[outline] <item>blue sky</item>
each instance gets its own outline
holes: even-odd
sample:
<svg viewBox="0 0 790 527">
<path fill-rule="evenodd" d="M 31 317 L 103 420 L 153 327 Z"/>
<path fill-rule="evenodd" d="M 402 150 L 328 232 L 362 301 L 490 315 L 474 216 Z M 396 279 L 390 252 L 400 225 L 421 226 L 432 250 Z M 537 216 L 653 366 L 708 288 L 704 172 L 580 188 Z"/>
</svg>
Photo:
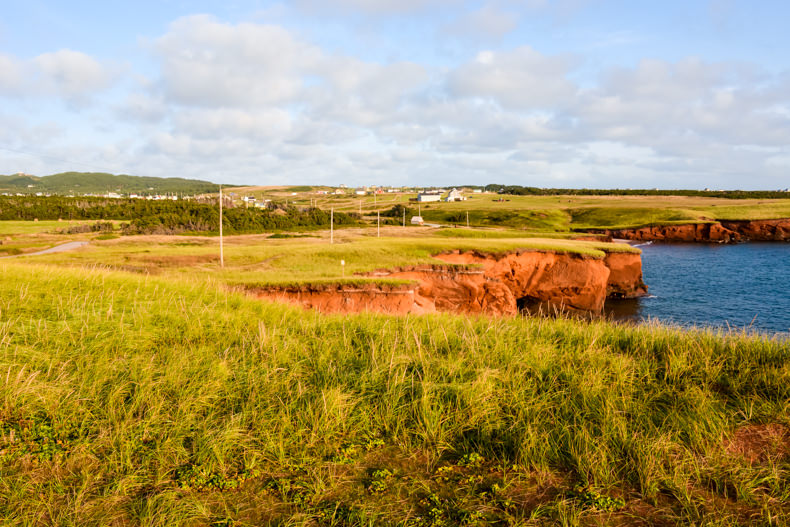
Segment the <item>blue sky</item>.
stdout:
<svg viewBox="0 0 790 527">
<path fill-rule="evenodd" d="M 68 170 L 91 170 L 164 177 L 178 176 L 241 184 L 362 184 L 427 185 L 504 183 L 550 187 L 695 188 L 790 188 L 790 35 L 783 26 L 790 17 L 790 4 L 780 1 L 711 0 L 651 2 L 591 0 L 298 0 L 287 2 L 241 0 L 222 2 L 168 0 L 129 2 L 6 0 L 0 8 L 0 173 L 24 172 L 42 175 Z"/>
</svg>

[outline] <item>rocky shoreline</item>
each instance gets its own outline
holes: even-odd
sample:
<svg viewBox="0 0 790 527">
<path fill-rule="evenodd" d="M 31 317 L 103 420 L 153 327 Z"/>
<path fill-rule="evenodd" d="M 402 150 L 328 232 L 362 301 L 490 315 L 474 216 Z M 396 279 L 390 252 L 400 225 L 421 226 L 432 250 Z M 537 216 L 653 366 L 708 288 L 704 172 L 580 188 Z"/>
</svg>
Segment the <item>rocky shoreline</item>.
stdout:
<svg viewBox="0 0 790 527">
<path fill-rule="evenodd" d="M 636 241 L 682 242 L 713 243 L 734 243 L 746 241 L 790 241 L 790 218 L 767 220 L 724 220 L 713 222 L 666 225 L 654 225 L 635 228 L 615 229 L 589 229 L 584 232 L 603 235 L 610 239 L 622 239 Z"/>
<path fill-rule="evenodd" d="M 647 288 L 642 279 L 641 254 L 634 252 L 610 252 L 603 259 L 567 253 L 519 251 L 496 255 L 473 251 L 453 251 L 436 255 L 438 259 L 453 265 L 436 265 L 377 270 L 365 276 L 409 281 L 401 285 L 383 285 L 374 283 L 311 285 L 257 288 L 250 292 L 259 298 L 287 302 L 329 313 L 349 313 L 369 311 L 397 314 L 416 314 L 442 312 L 473 314 L 514 315 L 523 309 L 535 309 L 601 313 L 606 298 L 632 298 L 646 294 Z"/>
</svg>

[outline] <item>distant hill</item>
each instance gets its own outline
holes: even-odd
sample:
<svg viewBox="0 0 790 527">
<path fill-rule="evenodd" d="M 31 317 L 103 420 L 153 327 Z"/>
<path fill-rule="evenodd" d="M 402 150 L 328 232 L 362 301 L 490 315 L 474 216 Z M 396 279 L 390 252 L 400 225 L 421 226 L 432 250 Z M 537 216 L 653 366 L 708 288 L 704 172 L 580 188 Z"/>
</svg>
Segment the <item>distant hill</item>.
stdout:
<svg viewBox="0 0 790 527">
<path fill-rule="evenodd" d="M 218 185 L 210 182 L 180 178 L 162 178 L 125 175 L 115 175 L 106 173 L 66 172 L 42 177 L 21 174 L 4 176 L 0 174 L 0 192 L 33 194 L 39 192 L 64 195 L 105 194 L 110 191 L 122 194 L 182 194 L 191 195 L 218 191 Z"/>
</svg>

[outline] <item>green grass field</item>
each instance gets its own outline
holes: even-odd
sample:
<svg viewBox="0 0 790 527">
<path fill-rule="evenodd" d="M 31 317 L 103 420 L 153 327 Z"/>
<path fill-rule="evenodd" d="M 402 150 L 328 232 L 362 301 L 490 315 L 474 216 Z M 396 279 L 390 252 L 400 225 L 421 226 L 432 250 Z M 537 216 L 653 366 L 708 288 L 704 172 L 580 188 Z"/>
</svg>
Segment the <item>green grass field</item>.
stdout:
<svg viewBox="0 0 790 527">
<path fill-rule="evenodd" d="M 0 516 L 7 525 L 660 525 L 787 525 L 790 512 L 790 361 L 788 342 L 752 336 L 558 319 L 459 317 L 325 316 L 229 293 L 214 281 L 145 276 L 93 268 L 69 268 L 28 261 L 0 261 Z"/>
<path fill-rule="evenodd" d="M 49 221 L 0 221 L 0 236 L 5 236 L 22 235 L 40 233 L 51 233 L 61 229 L 67 228 L 71 225 L 81 224 L 86 222 L 71 222 Z"/>
<path fill-rule="evenodd" d="M 656 224 L 690 223 L 737 219 L 773 219 L 790 217 L 790 199 L 753 199 L 735 200 L 719 198 L 676 196 L 519 196 L 490 194 L 467 194 L 468 200 L 454 203 L 435 202 L 419 205 L 422 216 L 428 221 L 460 225 L 466 225 L 466 212 L 472 226 L 506 227 L 537 232 L 566 232 L 576 229 L 599 228 L 625 228 Z M 360 212 L 364 215 L 375 216 L 376 211 L 385 211 L 396 205 L 405 205 L 417 210 L 419 204 L 408 201 L 416 197 L 415 193 L 386 193 L 375 196 L 335 195 L 318 195 L 315 190 L 296 187 L 285 189 L 265 189 L 253 187 L 234 189 L 239 196 L 246 195 L 304 206 L 316 205 L 324 209 L 332 208 L 345 212 Z"/>
</svg>

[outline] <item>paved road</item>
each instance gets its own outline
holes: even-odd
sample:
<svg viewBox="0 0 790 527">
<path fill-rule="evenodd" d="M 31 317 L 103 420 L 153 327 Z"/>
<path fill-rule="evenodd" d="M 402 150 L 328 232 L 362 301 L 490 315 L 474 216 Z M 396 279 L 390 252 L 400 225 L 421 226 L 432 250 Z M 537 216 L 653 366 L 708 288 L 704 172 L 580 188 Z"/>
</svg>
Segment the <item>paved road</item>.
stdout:
<svg viewBox="0 0 790 527">
<path fill-rule="evenodd" d="M 35 252 L 15 255 L 3 257 L 1 258 L 13 258 L 23 256 L 32 256 L 55 253 L 76 249 L 83 246 L 89 243 L 86 241 L 75 241 L 66 243 L 47 249 Z"/>
</svg>

